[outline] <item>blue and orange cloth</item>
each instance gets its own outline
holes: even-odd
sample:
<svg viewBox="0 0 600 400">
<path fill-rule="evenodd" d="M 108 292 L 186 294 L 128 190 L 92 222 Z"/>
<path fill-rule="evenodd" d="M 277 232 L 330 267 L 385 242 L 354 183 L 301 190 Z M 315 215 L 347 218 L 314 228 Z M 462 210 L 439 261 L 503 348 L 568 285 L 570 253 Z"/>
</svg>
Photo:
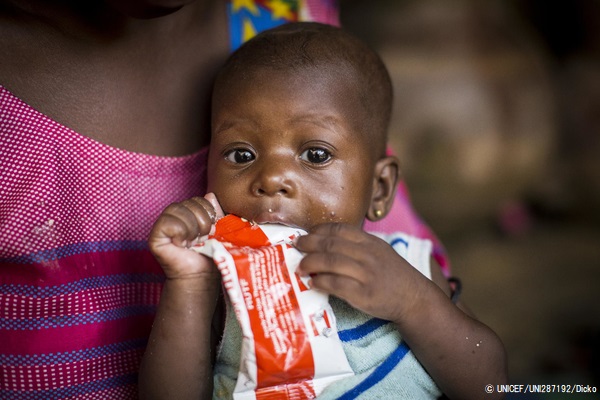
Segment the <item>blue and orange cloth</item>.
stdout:
<svg viewBox="0 0 600 400">
<path fill-rule="evenodd" d="M 232 50 L 234 50 L 258 33 L 289 22 L 304 21 L 315 21 L 335 25 L 339 25 L 337 1 L 331 0 L 229 0 L 228 9 L 230 24 L 230 42 Z"/>
</svg>

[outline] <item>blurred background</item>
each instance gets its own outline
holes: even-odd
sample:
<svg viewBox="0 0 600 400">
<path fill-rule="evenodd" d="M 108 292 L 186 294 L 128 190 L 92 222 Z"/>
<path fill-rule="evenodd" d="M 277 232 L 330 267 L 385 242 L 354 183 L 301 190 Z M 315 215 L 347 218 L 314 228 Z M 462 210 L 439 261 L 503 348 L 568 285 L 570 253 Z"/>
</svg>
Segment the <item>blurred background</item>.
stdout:
<svg viewBox="0 0 600 400">
<path fill-rule="evenodd" d="M 478 317 L 498 333 L 508 350 L 510 383 L 600 385 L 600 0 L 547 1 L 535 0 L 373 0 L 341 0 L 341 24 L 378 50 L 388 67 L 396 90 L 390 142 L 403 164 L 403 171 L 416 209 L 440 237 L 450 256 L 453 274 L 463 280 L 463 297 Z M 558 394 L 515 398 L 567 398 Z M 600 394 L 580 398 L 600 398 Z"/>
</svg>

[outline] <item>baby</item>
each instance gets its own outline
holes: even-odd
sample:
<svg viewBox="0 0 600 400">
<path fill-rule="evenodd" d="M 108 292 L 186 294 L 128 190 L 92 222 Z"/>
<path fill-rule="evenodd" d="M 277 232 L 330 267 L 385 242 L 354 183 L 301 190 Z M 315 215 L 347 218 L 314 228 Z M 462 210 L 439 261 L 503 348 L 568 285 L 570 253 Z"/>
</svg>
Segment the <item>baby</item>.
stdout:
<svg viewBox="0 0 600 400">
<path fill-rule="evenodd" d="M 436 262 L 412 267 L 393 245 L 404 243 L 404 256 L 423 243 L 401 235 L 387 241 L 361 230 L 365 219 L 375 221 L 384 217 L 391 207 L 399 175 L 399 161 L 386 153 L 387 134 L 392 102 L 392 86 L 384 65 L 373 51 L 341 29 L 313 23 L 288 24 L 254 37 L 229 58 L 216 80 L 213 93 L 212 130 L 208 170 L 208 195 L 168 206 L 157 220 L 149 238 L 150 248 L 165 272 L 166 281 L 140 375 L 140 395 L 149 398 L 228 398 L 237 377 L 236 348 L 240 346 L 226 332 L 219 273 L 211 260 L 188 249 L 224 214 L 234 214 L 258 223 L 278 223 L 301 228 L 309 232 L 294 244 L 305 255 L 297 272 L 310 278 L 311 286 L 330 294 L 347 356 L 356 376 L 333 383 L 319 398 L 436 398 L 442 392 L 452 399 L 491 398 L 484 390 L 486 385 L 506 382 L 506 363 L 503 345 L 491 329 L 472 317 L 462 305 L 451 302 L 449 285 Z M 415 268 L 426 271 L 431 280 Z"/>
</svg>

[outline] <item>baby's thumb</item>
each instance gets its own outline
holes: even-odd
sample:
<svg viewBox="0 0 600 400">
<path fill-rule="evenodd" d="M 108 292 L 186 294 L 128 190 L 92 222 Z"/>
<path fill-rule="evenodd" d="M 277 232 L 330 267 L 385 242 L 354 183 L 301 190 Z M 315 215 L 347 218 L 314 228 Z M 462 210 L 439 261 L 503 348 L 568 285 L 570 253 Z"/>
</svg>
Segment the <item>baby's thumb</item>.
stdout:
<svg viewBox="0 0 600 400">
<path fill-rule="evenodd" d="M 219 203 L 215 195 L 211 192 L 212 193 L 207 193 L 204 197 L 206 200 L 210 202 L 214 209 L 216 214 L 216 219 L 218 219 L 224 217 L 224 212 Z"/>
</svg>

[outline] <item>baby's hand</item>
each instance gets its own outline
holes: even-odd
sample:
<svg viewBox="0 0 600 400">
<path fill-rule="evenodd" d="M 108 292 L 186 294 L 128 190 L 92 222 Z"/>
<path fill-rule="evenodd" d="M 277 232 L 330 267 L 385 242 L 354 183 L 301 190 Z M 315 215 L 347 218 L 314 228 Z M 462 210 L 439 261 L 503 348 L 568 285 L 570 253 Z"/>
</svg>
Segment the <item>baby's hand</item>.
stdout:
<svg viewBox="0 0 600 400">
<path fill-rule="evenodd" d="M 207 194 L 205 198 L 197 197 L 169 205 L 161 214 L 155 223 L 151 231 L 148 242 L 151 251 L 160 264 L 168 279 L 198 277 L 204 274 L 217 279 L 218 273 L 211 260 L 189 249 L 201 237 L 210 233 L 212 227 L 216 220 L 223 216 L 223 212 L 213 194 Z"/>
<path fill-rule="evenodd" d="M 388 243 L 357 228 L 344 224 L 325 224 L 317 227 L 310 234 L 297 238 L 296 248 L 306 254 L 299 266 L 298 272 L 303 276 L 311 275 L 311 286 L 341 298 L 357 309 L 376 317 L 393 321 L 401 321 L 404 315 L 414 306 L 415 292 L 419 290 L 426 278 L 393 250 Z"/>
</svg>

